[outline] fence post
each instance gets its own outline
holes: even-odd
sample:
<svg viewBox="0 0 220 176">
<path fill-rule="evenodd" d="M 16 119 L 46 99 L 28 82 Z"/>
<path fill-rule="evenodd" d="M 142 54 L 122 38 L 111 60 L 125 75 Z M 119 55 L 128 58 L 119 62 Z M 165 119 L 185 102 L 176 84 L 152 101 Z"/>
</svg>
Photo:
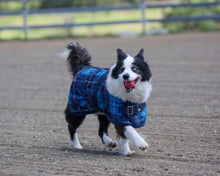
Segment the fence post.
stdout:
<svg viewBox="0 0 220 176">
<path fill-rule="evenodd" d="M 141 18 L 142 26 L 142 33 L 145 35 L 147 33 L 146 26 L 146 20 L 147 22 L 146 17 L 146 11 L 145 13 L 147 6 L 145 3 L 145 0 L 142 0 L 141 4 L 140 8 L 141 6 L 142 16 L 142 20 Z"/>
<path fill-rule="evenodd" d="M 23 27 L 25 39 L 26 41 L 28 37 L 28 32 L 27 17 L 28 14 L 27 9 L 27 0 L 23 0 Z"/>
</svg>

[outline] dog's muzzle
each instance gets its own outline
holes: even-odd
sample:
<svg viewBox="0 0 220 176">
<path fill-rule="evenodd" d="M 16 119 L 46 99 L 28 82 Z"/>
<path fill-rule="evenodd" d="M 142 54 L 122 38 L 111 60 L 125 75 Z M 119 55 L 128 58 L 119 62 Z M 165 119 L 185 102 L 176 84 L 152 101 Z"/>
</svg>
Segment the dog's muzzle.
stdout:
<svg viewBox="0 0 220 176">
<path fill-rule="evenodd" d="M 130 93 L 134 88 L 135 90 L 136 83 L 138 82 L 139 78 L 138 76 L 135 80 L 131 81 L 124 81 L 124 86 L 126 93 Z"/>
</svg>

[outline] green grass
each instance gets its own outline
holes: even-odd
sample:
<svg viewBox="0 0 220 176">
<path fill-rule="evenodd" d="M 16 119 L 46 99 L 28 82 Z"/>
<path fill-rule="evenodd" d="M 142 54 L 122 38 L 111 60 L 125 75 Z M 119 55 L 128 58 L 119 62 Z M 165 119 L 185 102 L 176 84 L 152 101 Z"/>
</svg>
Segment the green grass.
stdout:
<svg viewBox="0 0 220 176">
<path fill-rule="evenodd" d="M 52 14 L 36 15 L 32 15 L 28 16 L 28 25 L 46 25 L 53 24 L 76 23 L 88 23 L 97 22 L 114 21 L 119 20 L 117 21 L 130 20 L 141 20 L 141 10 L 124 10 L 122 11 L 95 12 L 91 12 L 60 14 Z M 56 38 L 67 37 L 76 36 L 74 37 L 92 36 L 96 36 L 117 35 L 124 32 L 130 32 L 140 34 L 142 33 L 142 25 L 138 23 L 136 24 L 128 24 L 106 25 L 101 25 L 89 27 L 60 28 L 52 29 L 53 28 L 47 29 L 32 29 L 28 30 L 28 39 Z M 0 27 L 7 26 L 23 26 L 23 16 L 5 16 L 7 17 L 2 16 L 0 20 Z M 4 30 L 0 32 L 0 40 L 24 39 L 24 32 L 21 30 Z M 158 9 L 153 9 L 155 10 L 149 9 L 151 10 L 147 10 L 146 17 L 149 18 L 162 18 L 162 10 Z M 158 23 L 147 23 L 147 30 L 154 28 L 158 28 L 162 25 Z"/>
</svg>

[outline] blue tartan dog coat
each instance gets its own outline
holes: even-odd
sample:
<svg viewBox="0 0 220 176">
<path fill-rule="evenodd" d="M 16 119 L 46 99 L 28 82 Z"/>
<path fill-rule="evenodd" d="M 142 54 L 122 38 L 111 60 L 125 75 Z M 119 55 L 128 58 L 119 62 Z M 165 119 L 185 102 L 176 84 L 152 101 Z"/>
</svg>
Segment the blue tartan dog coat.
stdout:
<svg viewBox="0 0 220 176">
<path fill-rule="evenodd" d="M 85 115 L 94 113 L 99 112 L 103 112 L 106 116 L 109 121 L 116 125 L 121 126 L 126 126 L 130 125 L 135 128 L 139 128 L 145 125 L 146 117 L 147 114 L 146 103 L 137 104 L 122 100 L 110 94 L 107 90 L 106 83 L 106 79 L 110 69 L 105 69 L 96 67 L 92 67 L 88 66 L 79 71 L 74 77 L 70 90 L 68 104 L 70 111 L 72 115 Z"/>
</svg>

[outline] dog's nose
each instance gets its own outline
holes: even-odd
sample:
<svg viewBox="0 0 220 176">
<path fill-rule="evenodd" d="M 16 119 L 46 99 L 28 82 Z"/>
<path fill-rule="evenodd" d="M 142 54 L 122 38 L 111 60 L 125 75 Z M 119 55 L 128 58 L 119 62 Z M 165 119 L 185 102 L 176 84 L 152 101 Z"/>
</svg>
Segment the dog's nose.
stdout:
<svg viewBox="0 0 220 176">
<path fill-rule="evenodd" d="M 124 74 L 123 77 L 124 80 L 127 80 L 129 78 L 129 74 Z"/>
</svg>

